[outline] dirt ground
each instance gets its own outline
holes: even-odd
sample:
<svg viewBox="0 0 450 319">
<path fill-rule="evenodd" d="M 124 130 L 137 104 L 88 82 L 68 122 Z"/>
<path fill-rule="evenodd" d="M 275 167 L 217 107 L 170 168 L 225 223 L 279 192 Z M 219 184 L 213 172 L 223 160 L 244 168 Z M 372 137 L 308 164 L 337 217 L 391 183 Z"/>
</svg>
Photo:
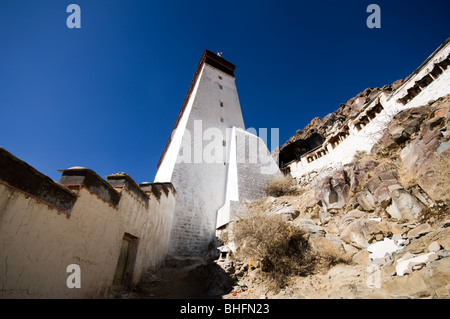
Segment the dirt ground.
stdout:
<svg viewBox="0 0 450 319">
<path fill-rule="evenodd" d="M 225 272 L 213 262 L 208 264 L 194 265 L 178 268 L 164 268 L 150 275 L 136 288 L 132 291 L 123 291 L 112 294 L 111 298 L 118 299 L 214 299 L 221 299 L 222 295 L 232 290 L 232 281 L 225 273 Z"/>
</svg>

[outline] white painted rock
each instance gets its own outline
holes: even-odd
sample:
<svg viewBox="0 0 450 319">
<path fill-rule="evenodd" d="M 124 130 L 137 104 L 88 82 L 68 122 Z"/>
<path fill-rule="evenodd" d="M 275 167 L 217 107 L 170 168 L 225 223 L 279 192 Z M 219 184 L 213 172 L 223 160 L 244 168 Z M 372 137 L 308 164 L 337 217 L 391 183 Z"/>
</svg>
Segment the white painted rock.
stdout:
<svg viewBox="0 0 450 319">
<path fill-rule="evenodd" d="M 370 253 L 371 251 L 370 258 L 373 260 L 386 257 L 386 255 L 390 255 L 395 252 L 399 250 L 399 246 L 396 245 L 394 241 L 388 238 L 384 238 L 384 240 L 382 241 L 377 242 L 368 246 L 367 249 Z"/>
<path fill-rule="evenodd" d="M 408 259 L 402 259 L 397 261 L 396 270 L 397 276 L 404 276 L 404 275 L 412 272 L 414 266 L 422 265 L 427 263 L 438 259 L 438 255 L 436 253 L 432 252 L 431 253 L 420 255 L 419 256 Z"/>
</svg>

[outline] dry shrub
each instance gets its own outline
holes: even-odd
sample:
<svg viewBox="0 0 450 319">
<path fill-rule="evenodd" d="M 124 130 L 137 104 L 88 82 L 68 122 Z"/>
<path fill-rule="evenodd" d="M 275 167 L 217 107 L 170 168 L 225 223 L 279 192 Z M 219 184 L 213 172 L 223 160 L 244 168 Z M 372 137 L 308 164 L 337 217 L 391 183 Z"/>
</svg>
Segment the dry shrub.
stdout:
<svg viewBox="0 0 450 319">
<path fill-rule="evenodd" d="M 280 197 L 280 196 L 293 194 L 296 192 L 297 188 L 297 184 L 295 180 L 289 175 L 285 175 L 280 177 L 270 180 L 265 187 L 265 191 L 268 196 Z"/>
<path fill-rule="evenodd" d="M 239 219 L 234 226 L 234 237 L 236 245 L 239 247 L 238 256 L 244 260 L 251 258 L 260 264 L 265 283 L 270 286 L 275 290 L 285 285 L 291 276 L 300 275 L 308 275 L 312 270 L 314 266 L 314 257 L 310 251 L 307 237 L 297 228 L 293 225 L 283 220 L 281 216 L 273 214 L 268 214 L 260 212 L 255 212 L 248 215 L 244 218 Z"/>
</svg>

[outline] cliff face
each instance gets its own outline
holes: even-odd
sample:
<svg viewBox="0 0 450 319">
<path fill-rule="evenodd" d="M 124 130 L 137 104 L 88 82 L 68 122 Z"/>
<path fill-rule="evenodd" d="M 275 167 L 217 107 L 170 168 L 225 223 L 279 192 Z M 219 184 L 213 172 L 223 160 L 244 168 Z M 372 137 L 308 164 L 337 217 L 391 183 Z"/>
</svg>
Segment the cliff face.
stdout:
<svg viewBox="0 0 450 319">
<path fill-rule="evenodd" d="M 313 148 L 319 146 L 325 139 L 328 136 L 342 127 L 346 120 L 355 116 L 360 111 L 363 106 L 377 96 L 381 92 L 390 93 L 399 87 L 403 82 L 403 80 L 396 80 L 393 84 L 385 86 L 381 88 L 368 88 L 356 95 L 345 103 L 341 104 L 339 108 L 334 112 L 330 113 L 323 118 L 317 117 L 313 118 L 310 123 L 305 126 L 302 130 L 298 130 L 294 136 L 293 136 L 280 147 L 280 151 L 290 144 L 299 140 L 313 141 L 310 144 Z"/>
</svg>

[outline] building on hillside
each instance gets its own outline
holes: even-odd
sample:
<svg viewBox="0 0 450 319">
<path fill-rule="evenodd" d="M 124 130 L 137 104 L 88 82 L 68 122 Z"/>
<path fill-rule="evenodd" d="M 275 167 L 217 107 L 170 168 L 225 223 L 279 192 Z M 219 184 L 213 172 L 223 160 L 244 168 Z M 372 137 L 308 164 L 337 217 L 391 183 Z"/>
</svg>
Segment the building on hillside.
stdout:
<svg viewBox="0 0 450 319">
<path fill-rule="evenodd" d="M 371 148 L 377 143 L 395 114 L 404 109 L 416 107 L 427 104 L 431 100 L 435 100 L 450 93 L 450 37 L 438 48 L 396 89 L 389 93 L 379 92 L 365 104 L 335 132 L 328 136 L 319 145 L 313 144 L 308 140 L 298 140 L 281 149 L 279 155 L 281 169 L 285 174 L 289 174 L 293 177 L 299 179 L 312 172 L 336 165 L 344 165 L 350 163 L 358 151 L 370 152 Z"/>
</svg>

